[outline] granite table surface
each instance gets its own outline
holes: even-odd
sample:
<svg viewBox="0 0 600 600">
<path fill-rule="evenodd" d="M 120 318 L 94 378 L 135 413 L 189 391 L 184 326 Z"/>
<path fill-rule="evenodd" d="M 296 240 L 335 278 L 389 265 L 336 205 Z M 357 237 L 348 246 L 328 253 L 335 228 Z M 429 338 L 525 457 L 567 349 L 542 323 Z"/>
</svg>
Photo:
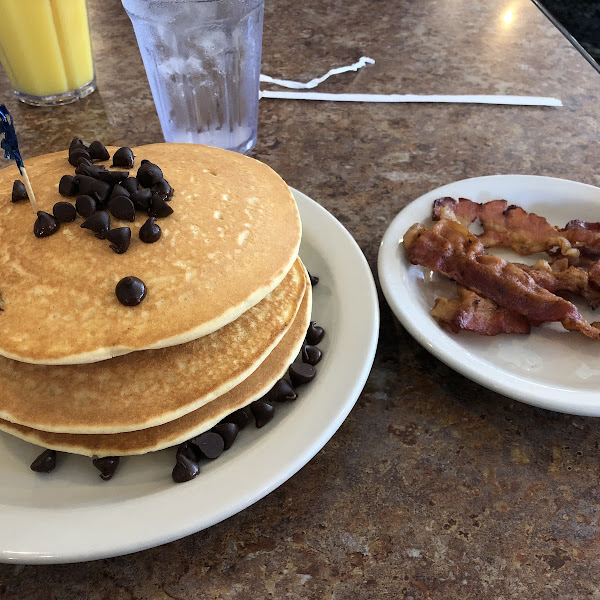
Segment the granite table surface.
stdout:
<svg viewBox="0 0 600 600">
<path fill-rule="evenodd" d="M 344 424 L 313 460 L 274 492 L 237 515 L 189 537 L 131 555 L 76 564 L 32 566 L 0 565 L 1 600 L 182 600 L 217 598 L 414 599 L 445 598 L 600 598 L 599 420 L 547 412 L 503 397 L 468 380 L 435 359 L 397 324 L 380 292 L 381 318 L 380 340 L 373 369 L 362 394 Z M 561 97 L 563 108 L 512 107 L 446 104 L 356 104 L 261 100 L 259 139 L 253 155 L 279 172 L 289 184 L 311 196 L 335 216 L 358 241 L 375 275 L 378 247 L 384 231 L 401 208 L 428 190 L 458 179 L 498 173 L 519 173 L 554 176 L 599 185 L 600 77 L 529 0 L 452 0 L 266 0 L 262 73 L 304 81 L 365 55 L 377 60 L 374 65 L 325 83 L 323 92 L 522 94 Z M 118 0 L 89 0 L 98 90 L 86 99 L 62 108 L 29 108 L 14 100 L 4 74 L 0 80 L 0 96 L 17 120 L 25 157 L 65 148 L 74 135 L 115 145 L 135 145 L 163 141 L 132 28 Z"/>
</svg>

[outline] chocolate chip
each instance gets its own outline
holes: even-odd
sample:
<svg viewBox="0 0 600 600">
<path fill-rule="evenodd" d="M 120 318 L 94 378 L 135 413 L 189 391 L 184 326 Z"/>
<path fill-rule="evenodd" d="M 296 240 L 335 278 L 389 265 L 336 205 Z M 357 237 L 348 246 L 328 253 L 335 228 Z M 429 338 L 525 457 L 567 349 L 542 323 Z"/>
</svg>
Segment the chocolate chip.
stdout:
<svg viewBox="0 0 600 600">
<path fill-rule="evenodd" d="M 92 159 L 92 160 L 96 160 L 103 161 L 109 160 L 110 155 L 104 145 L 100 141 L 96 140 L 89 145 L 88 151 Z"/>
<path fill-rule="evenodd" d="M 53 470 L 56 466 L 57 451 L 48 449 L 44 451 L 31 463 L 30 468 L 33 471 L 43 473 L 47 473 Z"/>
<path fill-rule="evenodd" d="M 108 204 L 108 209 L 115 218 L 131 222 L 135 221 L 136 211 L 133 203 L 127 196 L 119 196 L 111 199 Z"/>
<path fill-rule="evenodd" d="M 222 438 L 224 442 L 224 450 L 228 450 L 233 444 L 239 432 L 239 427 L 234 423 L 229 422 L 227 423 L 220 423 L 213 427 L 212 431 L 219 434 Z"/>
<path fill-rule="evenodd" d="M 104 234 L 105 239 L 111 242 L 110 248 L 117 254 L 124 254 L 130 245 L 131 237 L 131 229 L 128 227 L 121 227 L 119 228 L 111 229 Z"/>
<path fill-rule="evenodd" d="M 79 194 L 84 195 L 93 196 L 95 192 L 103 204 L 107 202 L 110 196 L 113 187 L 108 183 L 85 175 L 76 175 L 74 178 L 74 182 L 78 187 Z"/>
<path fill-rule="evenodd" d="M 250 417 L 248 409 L 242 408 L 232 413 L 223 419 L 222 419 L 221 423 L 233 423 L 237 425 L 240 431 L 250 422 Z"/>
<path fill-rule="evenodd" d="M 316 374 L 316 369 L 311 365 L 306 363 L 294 362 L 289 368 L 288 372 L 293 386 L 297 387 L 303 384 L 311 382 L 314 378 Z"/>
<path fill-rule="evenodd" d="M 62 201 L 56 203 L 53 207 L 53 214 L 59 221 L 64 222 L 71 222 L 75 220 L 77 213 L 75 207 L 71 203 Z"/>
<path fill-rule="evenodd" d="M 151 200 L 151 207 L 148 212 L 149 216 L 159 218 L 164 218 L 170 216 L 174 211 L 165 199 L 153 193 Z"/>
<path fill-rule="evenodd" d="M 117 150 L 113 156 L 113 162 L 112 166 L 115 167 L 133 168 L 134 164 L 134 156 L 132 150 L 128 147 L 122 147 Z"/>
<path fill-rule="evenodd" d="M 115 473 L 119 463 L 119 456 L 113 456 L 111 457 L 107 457 L 97 458 L 93 459 L 93 464 L 100 472 L 100 476 L 105 482 L 111 479 Z"/>
<path fill-rule="evenodd" d="M 34 224 L 33 230 L 35 236 L 41 238 L 50 236 L 60 229 L 60 224 L 57 218 L 44 211 L 37 211 L 37 218 Z"/>
<path fill-rule="evenodd" d="M 201 460 L 202 456 L 200 450 L 197 445 L 192 445 L 188 440 L 179 446 L 177 450 L 176 457 L 181 454 L 190 460 L 197 463 Z"/>
<path fill-rule="evenodd" d="M 75 178 L 70 175 L 63 175 L 59 183 L 59 193 L 64 196 L 68 197 L 75 196 L 78 192 L 78 186 L 74 180 Z"/>
<path fill-rule="evenodd" d="M 136 177 L 128 177 L 128 173 L 126 177 L 121 183 L 121 184 L 129 193 L 131 197 L 134 194 L 138 191 L 138 183 Z"/>
<path fill-rule="evenodd" d="M 130 194 L 128 190 L 121 185 L 119 184 L 115 184 L 109 197 L 109 202 L 114 198 L 121 196 L 123 196 L 127 198 L 130 198 Z"/>
<path fill-rule="evenodd" d="M 317 325 L 315 321 L 311 321 L 307 331 L 306 337 L 306 341 L 311 345 L 315 345 L 319 344 L 322 340 L 324 336 L 325 332 L 323 328 Z"/>
<path fill-rule="evenodd" d="M 79 163 L 75 170 L 76 175 L 85 175 L 97 179 L 99 178 L 101 172 L 106 172 L 104 165 L 94 165 L 90 160 L 82 159 Z"/>
<path fill-rule="evenodd" d="M 302 362 L 315 366 L 322 358 L 323 352 L 316 346 L 308 344 L 303 344 L 301 351 Z"/>
<path fill-rule="evenodd" d="M 74 137 L 70 143 L 69 150 L 70 151 L 74 150 L 76 148 L 83 148 L 87 150 L 87 148 L 82 139 L 78 137 Z"/>
<path fill-rule="evenodd" d="M 152 192 L 165 197 L 166 200 L 170 200 L 173 195 L 174 190 L 171 187 L 167 180 L 163 178 L 153 184 L 151 188 Z"/>
<path fill-rule="evenodd" d="M 198 447 L 203 456 L 210 459 L 215 459 L 224 451 L 224 439 L 217 433 L 209 431 L 201 434 L 189 440 L 189 443 Z"/>
<path fill-rule="evenodd" d="M 138 210 L 147 211 L 150 209 L 152 197 L 152 193 L 150 189 L 140 189 L 131 194 L 131 199 Z"/>
<path fill-rule="evenodd" d="M 115 291 L 118 300 L 125 306 L 134 306 L 139 305 L 146 296 L 147 291 L 146 286 L 143 281 L 133 276 L 129 276 L 120 280 L 117 285 Z"/>
<path fill-rule="evenodd" d="M 77 147 L 69 151 L 69 157 L 68 159 L 69 163 L 75 167 L 79 166 L 80 162 L 84 160 L 87 160 L 91 162 L 91 157 L 88 151 L 83 147 Z"/>
<path fill-rule="evenodd" d="M 319 281 L 319 277 L 313 275 L 307 270 L 308 275 L 310 280 L 311 286 L 315 286 L 317 285 Z"/>
<path fill-rule="evenodd" d="M 159 240 L 161 236 L 162 231 L 159 225 L 155 223 L 155 217 L 150 217 L 142 226 L 139 231 L 139 237 L 142 242 L 147 243 L 153 243 Z"/>
<path fill-rule="evenodd" d="M 129 175 L 129 171 L 118 171 L 100 170 L 98 174 L 98 178 L 102 181 L 107 182 L 109 185 L 122 184 L 123 181 L 127 179 Z"/>
<path fill-rule="evenodd" d="M 268 402 L 283 402 L 296 400 L 297 396 L 296 392 L 287 380 L 283 379 L 279 379 L 273 386 L 271 389 L 262 399 Z"/>
<path fill-rule="evenodd" d="M 177 460 L 176 464 L 172 472 L 172 478 L 175 483 L 181 483 L 189 481 L 197 476 L 200 471 L 200 468 L 197 462 L 191 460 L 182 454 L 177 454 L 176 460 Z"/>
<path fill-rule="evenodd" d="M 100 239 L 105 239 L 107 233 L 110 229 L 111 222 L 109 214 L 104 211 L 94 213 L 90 216 L 79 227 L 90 230 L 95 233 L 96 237 Z"/>
<path fill-rule="evenodd" d="M 162 170 L 155 164 L 148 161 L 143 161 L 137 172 L 137 179 L 140 185 L 146 188 L 150 188 L 151 187 L 163 178 Z"/>
<path fill-rule="evenodd" d="M 88 195 L 82 195 L 77 198 L 75 205 L 76 210 L 82 217 L 86 218 L 93 214 L 96 210 L 97 205 L 95 199 Z"/>
<path fill-rule="evenodd" d="M 15 180 L 13 183 L 11 201 L 13 203 L 29 199 L 27 191 L 23 182 L 19 180 Z"/>
<path fill-rule="evenodd" d="M 250 409 L 255 419 L 257 429 L 262 427 L 271 421 L 275 413 L 274 407 L 270 404 L 262 400 L 258 400 L 250 404 Z"/>
</svg>

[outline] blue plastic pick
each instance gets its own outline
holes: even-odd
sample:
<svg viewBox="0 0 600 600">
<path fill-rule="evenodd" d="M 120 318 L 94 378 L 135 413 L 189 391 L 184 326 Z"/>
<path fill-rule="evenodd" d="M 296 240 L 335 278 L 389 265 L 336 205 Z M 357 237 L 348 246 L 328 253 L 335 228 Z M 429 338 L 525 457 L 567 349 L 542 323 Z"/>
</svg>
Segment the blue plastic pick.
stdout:
<svg viewBox="0 0 600 600">
<path fill-rule="evenodd" d="M 5 158 L 15 160 L 16 164 L 23 179 L 30 201 L 32 207 L 35 213 L 37 211 L 36 200 L 18 147 L 18 141 L 13 122 L 12 116 L 4 104 L 0 104 L 0 135 L 4 136 L 0 143 L 0 147 L 4 150 L 4 154 Z"/>
<path fill-rule="evenodd" d="M 4 151 L 5 158 L 15 160 L 21 174 L 23 174 L 24 165 L 18 146 L 18 142 L 13 122 L 13 118 L 4 104 L 0 105 L 0 133 L 4 134 L 4 139 L 0 142 L 0 146 Z"/>
</svg>

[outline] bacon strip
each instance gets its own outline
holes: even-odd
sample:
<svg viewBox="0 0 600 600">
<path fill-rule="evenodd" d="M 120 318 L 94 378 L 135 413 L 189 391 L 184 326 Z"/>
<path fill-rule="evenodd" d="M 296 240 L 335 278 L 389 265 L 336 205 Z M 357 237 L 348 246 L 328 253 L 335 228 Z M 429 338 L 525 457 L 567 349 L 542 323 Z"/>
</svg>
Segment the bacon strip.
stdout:
<svg viewBox="0 0 600 600">
<path fill-rule="evenodd" d="M 480 204 L 464 198 L 458 200 L 448 197 L 434 201 L 432 216 L 433 220 L 444 218 L 455 220 L 467 227 L 477 219 L 481 222 L 483 233 L 478 237 L 485 247 L 503 247 L 510 248 L 522 255 L 540 252 L 548 252 L 557 247 L 561 249 L 562 254 L 567 255 L 572 252 L 572 243 L 568 238 L 566 230 L 559 230 L 553 226 L 544 218 L 534 213 L 529 213 L 515 205 L 508 205 L 507 200 L 495 200 Z"/>
<path fill-rule="evenodd" d="M 458 297 L 450 299 L 444 298 L 438 298 L 431 312 L 432 316 L 443 326 L 457 333 L 461 330 L 466 330 L 489 336 L 506 333 L 526 334 L 530 333 L 531 324 L 524 316 L 511 310 L 499 307 L 496 303 L 458 285 Z"/>
<path fill-rule="evenodd" d="M 536 283 L 545 289 L 553 293 L 570 292 L 581 296 L 588 304 L 592 309 L 596 309 L 600 304 L 600 290 L 590 287 L 589 272 L 582 268 L 574 266 L 570 266 L 566 258 L 561 259 L 550 263 L 544 260 L 537 261 L 533 266 L 518 263 L 514 263 L 531 276 Z"/>
<path fill-rule="evenodd" d="M 532 323 L 553 322 L 559 321 L 567 330 L 579 330 L 587 336 L 596 339 L 600 339 L 600 330 L 586 322 L 573 304 L 537 285 L 531 276 L 514 264 L 494 256 L 485 254 L 483 244 L 461 224 L 455 221 L 444 219 L 437 223 L 429 230 L 419 224 L 414 224 L 404 236 L 404 244 L 407 257 L 411 263 L 421 265 L 441 273 L 454 280 L 459 284 L 494 302 L 501 307 L 512 310 L 524 316 Z"/>
</svg>

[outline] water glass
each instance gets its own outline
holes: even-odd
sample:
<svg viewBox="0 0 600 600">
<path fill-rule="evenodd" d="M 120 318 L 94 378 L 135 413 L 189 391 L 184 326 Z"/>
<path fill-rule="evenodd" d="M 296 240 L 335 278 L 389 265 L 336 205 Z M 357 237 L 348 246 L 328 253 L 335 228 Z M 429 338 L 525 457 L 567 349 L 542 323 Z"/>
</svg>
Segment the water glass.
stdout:
<svg viewBox="0 0 600 600">
<path fill-rule="evenodd" d="M 132 22 L 161 125 L 165 141 L 205 144 L 245 153 L 256 144 L 264 0 L 121 0 Z"/>
</svg>

